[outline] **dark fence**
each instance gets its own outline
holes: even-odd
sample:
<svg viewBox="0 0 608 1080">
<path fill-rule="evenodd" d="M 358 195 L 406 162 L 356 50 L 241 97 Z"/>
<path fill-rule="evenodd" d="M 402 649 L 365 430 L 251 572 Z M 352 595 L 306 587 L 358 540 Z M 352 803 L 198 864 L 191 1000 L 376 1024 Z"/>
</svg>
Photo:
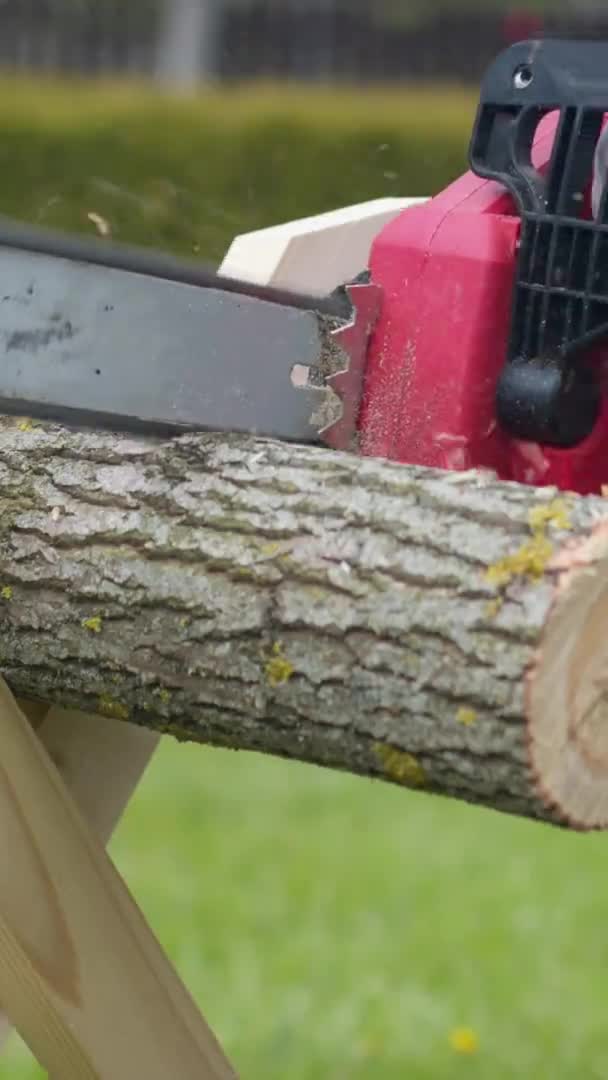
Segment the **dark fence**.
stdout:
<svg viewBox="0 0 608 1080">
<path fill-rule="evenodd" d="M 353 82 L 403 81 L 439 78 L 476 82 L 480 72 L 505 39 L 502 21 L 496 17 L 444 16 L 412 28 L 397 28 L 383 24 L 365 14 L 338 10 L 333 13 L 279 10 L 261 2 L 247 11 L 229 11 L 226 15 L 219 72 L 227 79 L 267 76 Z"/>
<path fill-rule="evenodd" d="M 567 19 L 552 16 L 542 19 L 517 10 L 465 13 L 427 18 L 413 25 L 388 25 L 378 18 L 374 0 L 309 0 L 253 0 L 249 3 L 215 0 L 214 49 L 201 49 L 200 77 L 211 76 L 231 81 L 256 77 L 272 77 L 311 80 L 363 82 L 439 79 L 476 83 L 489 60 L 507 41 L 539 33 L 608 37 L 608 13 Z M 131 74 L 155 77 L 162 69 L 163 35 L 166 31 L 162 0 L 0 0 L 0 67 L 95 75 Z M 191 69 L 184 81 L 194 81 Z"/>
<path fill-rule="evenodd" d="M 0 65 L 10 69 L 88 74 L 136 74 L 153 75 L 156 67 L 160 25 L 157 4 L 117 0 L 113 3 L 106 0 L 0 0 Z"/>
</svg>

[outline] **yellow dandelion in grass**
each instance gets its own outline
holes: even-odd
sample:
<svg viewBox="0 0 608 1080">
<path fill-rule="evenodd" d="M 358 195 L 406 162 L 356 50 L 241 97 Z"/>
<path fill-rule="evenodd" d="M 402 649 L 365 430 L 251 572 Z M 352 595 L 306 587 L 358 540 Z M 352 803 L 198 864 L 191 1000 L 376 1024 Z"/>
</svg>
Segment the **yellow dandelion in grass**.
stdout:
<svg viewBox="0 0 608 1080">
<path fill-rule="evenodd" d="M 466 1027 L 457 1027 L 450 1032 L 449 1039 L 450 1045 L 453 1051 L 462 1055 L 473 1055 L 479 1050 L 479 1040 L 477 1034 L 473 1029 Z"/>
</svg>

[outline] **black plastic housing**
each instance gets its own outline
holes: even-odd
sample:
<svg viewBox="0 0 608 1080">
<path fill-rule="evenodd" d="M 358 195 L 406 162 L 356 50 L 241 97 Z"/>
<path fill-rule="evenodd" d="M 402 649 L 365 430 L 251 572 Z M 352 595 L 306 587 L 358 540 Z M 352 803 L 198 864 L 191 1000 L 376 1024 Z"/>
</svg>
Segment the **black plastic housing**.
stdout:
<svg viewBox="0 0 608 1080">
<path fill-rule="evenodd" d="M 485 75 L 469 155 L 471 168 L 478 176 L 499 181 L 513 194 L 522 224 L 510 333 L 505 366 L 497 390 L 498 421 L 514 436 L 560 446 L 574 446 L 593 430 L 600 406 L 600 392 L 584 350 L 608 334 L 608 174 L 594 220 L 583 216 L 592 183 L 597 146 L 608 109 L 608 42 L 540 40 L 517 43 L 499 55 Z M 532 164 L 532 145 L 541 119 L 556 110 L 560 114 L 550 165 L 544 176 Z"/>
</svg>

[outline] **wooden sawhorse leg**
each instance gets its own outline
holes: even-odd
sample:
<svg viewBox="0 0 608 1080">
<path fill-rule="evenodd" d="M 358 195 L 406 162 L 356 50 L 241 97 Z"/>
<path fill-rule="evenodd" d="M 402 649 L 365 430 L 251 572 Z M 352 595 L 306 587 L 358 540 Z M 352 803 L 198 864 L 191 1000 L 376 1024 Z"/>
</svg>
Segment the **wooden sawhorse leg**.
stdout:
<svg viewBox="0 0 608 1080">
<path fill-rule="evenodd" d="M 37 1059 L 55 1080 L 170 1080 L 234 1080 L 235 1075 L 211 1032 L 135 904 L 98 838 L 91 831 L 50 757 L 5 684 L 0 681 L 0 735 L 2 746 L 0 766 L 0 1003 Z"/>
<path fill-rule="evenodd" d="M 19 701 L 20 705 L 35 729 L 39 738 L 52 759 L 86 820 L 103 844 L 107 845 L 151 759 L 161 737 L 154 732 L 120 721 L 56 707 L 38 706 Z M 0 1054 L 12 1030 L 9 1019 L 0 1012 Z"/>
</svg>

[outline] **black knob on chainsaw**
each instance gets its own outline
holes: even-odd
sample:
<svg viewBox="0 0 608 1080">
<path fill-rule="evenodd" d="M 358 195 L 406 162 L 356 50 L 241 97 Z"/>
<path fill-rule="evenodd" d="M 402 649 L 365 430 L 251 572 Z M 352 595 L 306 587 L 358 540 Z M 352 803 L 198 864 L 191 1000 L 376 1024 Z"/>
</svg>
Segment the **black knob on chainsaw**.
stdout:
<svg viewBox="0 0 608 1080">
<path fill-rule="evenodd" d="M 600 391 L 592 373 L 582 365 L 569 365 L 566 369 L 552 361 L 514 361 L 505 366 L 499 380 L 496 400 L 498 420 L 513 437 L 567 448 L 578 444 L 591 433 L 597 420 L 600 408 Z"/>
</svg>

